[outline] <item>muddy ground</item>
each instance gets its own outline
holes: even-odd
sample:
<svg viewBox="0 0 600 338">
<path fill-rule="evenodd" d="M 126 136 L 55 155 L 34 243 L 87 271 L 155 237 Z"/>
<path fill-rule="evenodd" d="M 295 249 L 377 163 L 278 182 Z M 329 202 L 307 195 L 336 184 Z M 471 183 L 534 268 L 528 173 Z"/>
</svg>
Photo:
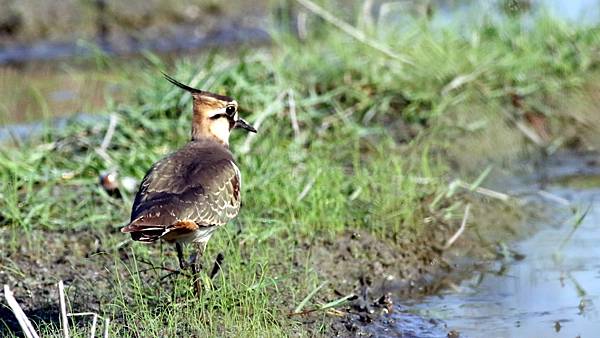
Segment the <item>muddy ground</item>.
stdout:
<svg viewBox="0 0 600 338">
<path fill-rule="evenodd" d="M 312 242 L 304 241 L 299 244 L 295 264 L 299 266 L 309 257 L 312 267 L 332 286 L 333 294 L 320 296 L 325 300 L 354 294 L 347 304 L 328 311 L 325 318 L 330 328 L 328 334 L 340 336 L 370 336 L 369 330 L 375 325 L 391 325 L 389 316 L 381 316 L 393 312 L 394 304 L 404 299 L 433 294 L 444 288 L 452 287 L 488 260 L 498 257 L 496 242 L 490 240 L 514 236 L 513 227 L 522 216 L 514 212 L 509 205 L 502 211 L 476 196 L 462 196 L 481 206 L 473 218 L 483 223 L 486 214 L 509 211 L 497 227 L 484 227 L 495 230 L 480 237 L 476 224 L 472 224 L 453 246 L 446 250 L 442 247 L 456 231 L 459 225 L 432 220 L 418 240 L 407 240 L 400 238 L 382 240 L 362 231 L 347 231 L 334 240 Z M 36 323 L 59 324 L 57 280 L 63 280 L 68 287 L 67 291 L 73 312 L 103 312 L 102 304 L 108 304 L 117 288 L 114 271 L 123 276 L 125 264 L 118 264 L 115 259 L 125 262 L 132 260 L 128 248 L 132 243 L 123 238 L 121 242 L 113 237 L 123 237 L 114 227 L 108 235 L 97 230 L 60 232 L 33 230 L 29 237 L 2 227 L 0 241 L 4 249 L 0 258 L 0 283 L 9 285 L 27 314 Z M 173 286 L 171 281 L 157 279 L 157 272 L 144 262 L 138 262 L 140 268 L 148 271 L 140 274 L 144 283 L 161 287 L 166 293 Z M 20 327 L 9 309 L 5 307 L 0 310 L 0 317 L 6 324 L 0 328 L 0 335 L 5 336 L 10 332 L 19 333 Z M 316 335 L 314 324 L 323 318 L 323 312 L 306 309 L 305 313 L 292 316 Z M 165 256 L 163 262 L 175 269 L 176 256 L 173 249 L 166 245 L 162 246 Z M 289 306 L 275 310 L 291 312 L 293 304 Z M 487 217 L 492 223 L 497 217 Z M 90 325 L 82 319 L 80 325 Z M 159 275 L 165 275 L 167 271 L 159 271 Z M 440 322 L 440 331 L 445 329 Z M 227 271 L 226 260 L 223 269 Z"/>
</svg>

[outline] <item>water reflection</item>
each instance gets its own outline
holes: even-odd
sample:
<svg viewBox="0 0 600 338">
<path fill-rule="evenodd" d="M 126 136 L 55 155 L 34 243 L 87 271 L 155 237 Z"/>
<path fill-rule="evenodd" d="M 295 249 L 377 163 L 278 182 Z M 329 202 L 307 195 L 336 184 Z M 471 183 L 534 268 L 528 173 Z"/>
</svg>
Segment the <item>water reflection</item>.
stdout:
<svg viewBox="0 0 600 338">
<path fill-rule="evenodd" d="M 600 329 L 600 314 L 597 306 L 600 302 L 600 229 L 600 189 L 596 187 L 586 189 L 563 186 L 557 184 L 547 189 L 551 193 L 566 199 L 579 206 L 581 214 L 565 218 L 560 226 L 547 225 L 534 236 L 517 244 L 515 250 L 526 255 L 525 259 L 507 264 L 499 262 L 486 272 L 482 272 L 462 283 L 460 292 L 446 294 L 441 297 L 431 297 L 413 306 L 423 315 L 445 320 L 449 330 L 461 331 L 461 336 L 478 337 L 485 333 L 488 337 L 595 337 Z M 580 164 L 587 162 L 582 159 L 578 161 L 572 159 L 561 163 Z M 565 210 L 562 217 L 569 215 L 569 211 Z M 588 206 L 587 214 L 581 218 Z M 555 171 L 565 171 L 564 167 Z"/>
</svg>

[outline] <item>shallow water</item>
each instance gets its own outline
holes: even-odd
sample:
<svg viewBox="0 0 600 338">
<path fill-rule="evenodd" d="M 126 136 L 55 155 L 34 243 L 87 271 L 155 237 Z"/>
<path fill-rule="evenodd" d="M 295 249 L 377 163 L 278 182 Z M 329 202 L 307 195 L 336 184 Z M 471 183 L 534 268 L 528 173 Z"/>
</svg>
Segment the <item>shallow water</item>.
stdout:
<svg viewBox="0 0 600 338">
<path fill-rule="evenodd" d="M 198 34 L 194 27 L 179 26 L 181 27 L 173 27 L 174 33 L 168 36 L 139 39 L 115 39 L 110 44 L 100 39 L 96 39 L 87 44 L 83 44 L 79 41 L 42 41 L 28 45 L 17 44 L 6 47 L 0 49 L 0 65 L 7 64 L 23 63 L 35 61 L 49 61 L 77 57 L 92 57 L 98 53 L 98 47 L 104 54 L 112 56 L 119 55 L 123 56 L 139 54 L 144 51 L 151 51 L 155 53 L 178 53 L 218 47 L 236 46 L 240 44 L 249 44 L 260 45 L 271 41 L 266 29 L 254 27 L 223 26 L 205 34 Z"/>
<path fill-rule="evenodd" d="M 600 226 L 600 209 L 595 201 L 600 197 L 600 189 L 582 190 L 553 187 L 549 192 L 584 205 L 591 203 L 592 207 L 586 217 L 567 243 L 565 240 L 574 229 L 574 219 L 557 228 L 549 226 L 532 237 L 515 245 L 517 252 L 527 255 L 525 259 L 503 266 L 499 265 L 491 268 L 489 272 L 480 273 L 462 284 L 460 292 L 447 294 L 441 297 L 430 297 L 417 306 L 423 314 L 428 313 L 446 322 L 448 328 L 461 332 L 461 336 L 477 337 L 485 334 L 490 337 L 593 337 L 600 335 L 600 314 L 596 305 L 600 303 Z"/>
<path fill-rule="evenodd" d="M 377 336 L 420 337 L 446 337 L 447 333 L 455 330 L 462 337 L 600 337 L 600 187 L 598 183 L 600 168 L 594 155 L 583 156 L 569 154 L 556 157 L 545 170 L 550 180 L 545 190 L 554 196 L 545 201 L 552 216 L 547 223 L 534 225 L 538 231 L 532 236 L 519 242 L 510 244 L 510 248 L 523 255 L 523 260 L 500 260 L 461 283 L 458 289 L 404 304 L 370 332 Z M 538 186 L 526 178 L 520 185 L 531 193 L 539 191 Z M 575 221 L 587 211 L 581 222 Z"/>
<path fill-rule="evenodd" d="M 46 121 L 16 124 L 10 124 L 6 126 L 0 126 L 0 145 L 10 142 L 17 143 L 24 142 L 36 135 L 42 134 L 46 129 L 50 128 L 54 130 L 62 130 L 72 123 L 80 123 L 89 125 L 100 121 L 107 120 L 107 116 L 97 115 L 92 115 L 83 113 L 79 113 L 69 117 L 61 117 Z"/>
</svg>

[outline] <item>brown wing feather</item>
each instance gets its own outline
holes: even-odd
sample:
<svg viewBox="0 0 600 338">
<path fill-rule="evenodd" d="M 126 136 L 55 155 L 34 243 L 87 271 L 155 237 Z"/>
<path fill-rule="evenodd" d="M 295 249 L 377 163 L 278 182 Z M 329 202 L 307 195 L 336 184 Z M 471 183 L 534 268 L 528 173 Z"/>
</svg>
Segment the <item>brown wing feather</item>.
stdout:
<svg viewBox="0 0 600 338">
<path fill-rule="evenodd" d="M 132 239 L 150 242 L 154 241 L 175 229 L 172 225 L 182 221 L 192 222 L 201 227 L 218 226 L 225 224 L 237 215 L 240 207 L 240 181 L 239 172 L 233 161 L 231 154 L 227 149 L 217 144 L 198 144 L 194 142 L 177 152 L 156 163 L 149 171 L 141 183 L 133 205 L 130 224 L 120 230 L 124 232 L 132 232 Z"/>
</svg>

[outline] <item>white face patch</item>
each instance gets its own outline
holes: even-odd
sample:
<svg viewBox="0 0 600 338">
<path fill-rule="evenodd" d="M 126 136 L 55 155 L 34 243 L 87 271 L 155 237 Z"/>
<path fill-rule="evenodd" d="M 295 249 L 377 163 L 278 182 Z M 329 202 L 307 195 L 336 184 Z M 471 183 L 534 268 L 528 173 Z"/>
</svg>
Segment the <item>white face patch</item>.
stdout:
<svg viewBox="0 0 600 338">
<path fill-rule="evenodd" d="M 228 146 L 228 142 L 230 133 L 230 127 L 229 122 L 226 117 L 222 117 L 214 120 L 210 120 L 209 131 L 217 138 L 222 142 Z"/>
</svg>

